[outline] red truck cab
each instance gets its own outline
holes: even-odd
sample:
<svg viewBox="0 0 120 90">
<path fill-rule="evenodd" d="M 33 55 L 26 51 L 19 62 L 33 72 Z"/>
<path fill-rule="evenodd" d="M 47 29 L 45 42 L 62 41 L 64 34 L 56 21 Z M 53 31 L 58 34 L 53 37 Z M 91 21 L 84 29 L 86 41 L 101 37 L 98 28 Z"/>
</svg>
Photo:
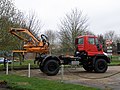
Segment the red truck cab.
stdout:
<svg viewBox="0 0 120 90">
<path fill-rule="evenodd" d="M 83 64 L 83 68 L 87 71 L 93 71 L 93 70 L 98 73 L 102 73 L 106 72 L 108 66 L 107 63 L 110 63 L 110 59 L 103 51 L 102 46 L 99 42 L 98 37 L 93 35 L 86 35 L 82 36 L 78 36 L 75 40 L 75 44 L 76 48 L 75 55 L 73 56 L 78 57 L 82 58 L 79 60 L 81 63 L 82 66 Z"/>
<path fill-rule="evenodd" d="M 103 52 L 102 45 L 100 44 L 98 39 L 97 36 L 91 35 L 86 35 L 82 36 L 78 36 L 75 41 L 76 49 L 76 51 L 82 52 L 83 51 L 87 52 L 88 56 L 93 56 L 97 54 L 103 54 Z"/>
</svg>

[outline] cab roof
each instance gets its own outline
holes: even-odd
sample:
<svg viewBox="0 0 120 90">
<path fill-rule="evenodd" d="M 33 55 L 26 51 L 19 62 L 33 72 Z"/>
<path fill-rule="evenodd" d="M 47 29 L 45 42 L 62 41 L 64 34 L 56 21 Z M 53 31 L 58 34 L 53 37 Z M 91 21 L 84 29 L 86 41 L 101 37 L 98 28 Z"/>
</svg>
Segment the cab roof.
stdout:
<svg viewBox="0 0 120 90">
<path fill-rule="evenodd" d="M 94 35 L 81 35 L 83 36 L 79 36 L 76 38 L 88 37 L 98 37 Z"/>
</svg>

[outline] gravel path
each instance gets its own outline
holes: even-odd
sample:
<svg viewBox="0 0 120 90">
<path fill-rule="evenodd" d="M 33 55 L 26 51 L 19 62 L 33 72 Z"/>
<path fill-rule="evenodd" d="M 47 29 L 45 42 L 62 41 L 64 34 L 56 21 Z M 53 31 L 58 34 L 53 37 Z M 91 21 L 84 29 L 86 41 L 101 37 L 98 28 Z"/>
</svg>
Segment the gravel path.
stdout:
<svg viewBox="0 0 120 90">
<path fill-rule="evenodd" d="M 92 73 L 85 72 L 83 68 L 76 68 L 78 69 L 72 68 L 68 68 L 70 69 L 66 68 L 64 71 L 64 82 L 66 83 L 81 84 L 83 85 L 95 87 L 106 90 L 120 90 L 120 74 L 117 74 L 113 76 L 107 78 L 97 79 L 94 78 L 99 78 L 109 76 L 116 73 L 116 72 L 120 72 L 120 66 L 109 66 L 109 67 L 106 73 L 96 73 L 92 72 Z M 31 77 L 34 77 L 45 78 L 49 80 L 54 80 L 61 81 L 61 73 L 59 72 L 60 73 L 55 76 L 48 76 L 43 73 L 38 69 L 33 69 L 35 70 L 31 70 Z M 26 70 L 18 70 L 13 72 L 11 72 L 18 75 L 27 76 L 28 71 Z M 93 78 L 95 79 L 87 79 L 89 78 Z M 87 77 L 88 78 L 83 78 L 83 77 Z"/>
</svg>

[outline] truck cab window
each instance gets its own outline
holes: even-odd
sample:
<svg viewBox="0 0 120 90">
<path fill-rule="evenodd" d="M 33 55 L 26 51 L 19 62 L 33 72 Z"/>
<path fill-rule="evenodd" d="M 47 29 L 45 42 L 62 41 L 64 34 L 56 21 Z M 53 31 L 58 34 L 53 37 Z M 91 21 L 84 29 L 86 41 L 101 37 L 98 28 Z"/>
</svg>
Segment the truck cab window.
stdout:
<svg viewBox="0 0 120 90">
<path fill-rule="evenodd" d="M 88 40 L 89 44 L 95 44 L 94 38 L 91 38 L 91 36 Z"/>
<path fill-rule="evenodd" d="M 79 38 L 78 40 L 78 44 L 83 44 L 84 41 L 83 38 Z"/>
<path fill-rule="evenodd" d="M 95 42 L 96 40 L 96 45 L 100 44 L 99 43 L 98 39 L 96 37 Z"/>
</svg>

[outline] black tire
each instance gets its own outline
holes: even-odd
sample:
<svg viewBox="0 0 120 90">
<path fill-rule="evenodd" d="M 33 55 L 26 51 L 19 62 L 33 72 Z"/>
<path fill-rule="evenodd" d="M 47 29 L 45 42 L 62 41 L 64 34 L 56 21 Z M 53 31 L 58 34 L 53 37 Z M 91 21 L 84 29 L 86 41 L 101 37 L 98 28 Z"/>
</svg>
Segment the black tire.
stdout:
<svg viewBox="0 0 120 90">
<path fill-rule="evenodd" d="M 45 66 L 41 65 L 42 61 L 39 66 L 39 69 L 43 72 L 44 72 L 44 68 L 43 67 Z"/>
<path fill-rule="evenodd" d="M 91 72 L 92 72 L 94 68 L 92 67 L 94 66 L 83 65 L 83 67 L 86 71 Z"/>
<path fill-rule="evenodd" d="M 106 72 L 106 71 L 108 67 L 106 60 L 102 59 L 97 59 L 94 66 L 94 71 L 98 73 L 102 73 Z"/>
<path fill-rule="evenodd" d="M 53 76 L 57 74 L 59 71 L 59 63 L 55 60 L 49 60 L 47 61 L 46 61 L 43 68 L 44 70 L 43 69 L 44 73 L 45 73 L 49 76 Z"/>
</svg>

